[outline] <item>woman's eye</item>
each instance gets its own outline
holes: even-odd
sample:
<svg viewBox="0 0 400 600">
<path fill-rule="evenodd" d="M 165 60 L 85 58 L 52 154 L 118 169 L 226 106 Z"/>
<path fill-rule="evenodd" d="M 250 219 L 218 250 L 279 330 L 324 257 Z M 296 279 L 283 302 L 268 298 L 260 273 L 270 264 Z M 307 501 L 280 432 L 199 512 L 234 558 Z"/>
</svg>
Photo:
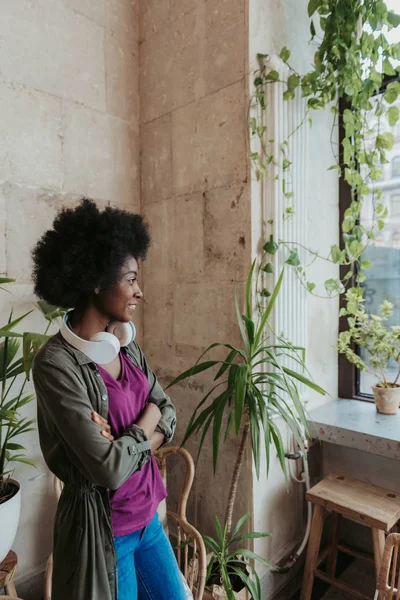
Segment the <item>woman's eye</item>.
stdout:
<svg viewBox="0 0 400 600">
<path fill-rule="evenodd" d="M 135 278 L 130 279 L 127 281 L 130 281 L 128 282 L 132 284 L 136 281 L 138 280 Z"/>
</svg>

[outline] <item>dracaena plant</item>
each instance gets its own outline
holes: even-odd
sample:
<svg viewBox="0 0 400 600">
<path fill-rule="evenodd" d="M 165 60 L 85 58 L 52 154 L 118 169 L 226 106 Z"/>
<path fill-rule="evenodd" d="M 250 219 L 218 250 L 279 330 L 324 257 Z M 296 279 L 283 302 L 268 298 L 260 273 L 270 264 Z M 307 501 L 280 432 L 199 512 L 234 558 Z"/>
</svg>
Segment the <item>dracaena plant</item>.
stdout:
<svg viewBox="0 0 400 600">
<path fill-rule="evenodd" d="M 0 328 L 0 450 L 0 504 L 8 499 L 13 492 L 7 484 L 16 463 L 22 463 L 34 466 L 33 462 L 26 454 L 26 448 L 20 444 L 18 439 L 21 435 L 33 430 L 34 420 L 23 416 L 20 411 L 26 405 L 34 400 L 34 395 L 26 392 L 25 388 L 29 378 L 34 356 L 42 346 L 50 337 L 47 332 L 53 320 L 64 315 L 65 311 L 49 305 L 39 300 L 38 306 L 48 322 L 45 334 L 31 332 L 17 333 L 13 329 L 33 311 L 31 311 L 12 321 L 12 312 L 7 324 Z M 14 279 L 1 279 L 0 283 L 6 283 Z M 21 356 L 21 345 L 23 352 Z"/>
<path fill-rule="evenodd" d="M 221 438 L 224 442 L 232 429 L 240 439 L 236 461 L 232 474 L 225 523 L 227 535 L 231 532 L 236 493 L 246 445 L 250 437 L 257 478 L 260 475 L 261 438 L 265 445 L 267 475 L 269 470 L 271 446 L 275 448 L 283 471 L 287 477 L 285 458 L 285 447 L 276 418 L 282 418 L 293 434 L 299 445 L 303 446 L 304 432 L 308 432 L 307 420 L 297 385 L 302 384 L 323 395 L 325 391 L 305 375 L 304 349 L 295 346 L 281 336 L 275 335 L 270 325 L 269 320 L 281 287 L 284 275 L 283 269 L 269 299 L 263 298 L 264 303 L 253 320 L 252 299 L 252 288 L 255 265 L 255 260 L 248 275 L 245 293 L 245 312 L 241 314 L 238 302 L 235 297 L 237 323 L 243 344 L 237 348 L 228 341 L 212 343 L 192 367 L 188 369 L 171 382 L 170 386 L 210 369 L 217 369 L 212 387 L 198 404 L 188 424 L 182 444 L 195 434 L 200 434 L 199 454 L 209 430 L 212 430 L 213 460 L 214 472 L 218 461 Z M 204 355 L 217 348 L 226 348 L 228 352 L 224 360 L 202 360 Z M 288 357 L 297 367 L 297 371 L 286 365 Z"/>
<path fill-rule="evenodd" d="M 253 600 L 261 600 L 261 590 L 259 578 L 255 569 L 246 559 L 257 561 L 267 566 L 270 564 L 255 553 L 246 548 L 236 547 L 240 543 L 251 539 L 267 537 L 271 534 L 261 532 L 239 533 L 241 529 L 250 517 L 250 512 L 239 519 L 229 534 L 227 530 L 227 523 L 223 527 L 216 515 L 215 520 L 216 538 L 204 536 L 205 545 L 212 551 L 212 556 L 208 565 L 206 581 L 208 585 L 215 584 L 219 586 L 222 582 L 228 600 L 235 600 L 234 592 L 246 587 Z"/>
</svg>

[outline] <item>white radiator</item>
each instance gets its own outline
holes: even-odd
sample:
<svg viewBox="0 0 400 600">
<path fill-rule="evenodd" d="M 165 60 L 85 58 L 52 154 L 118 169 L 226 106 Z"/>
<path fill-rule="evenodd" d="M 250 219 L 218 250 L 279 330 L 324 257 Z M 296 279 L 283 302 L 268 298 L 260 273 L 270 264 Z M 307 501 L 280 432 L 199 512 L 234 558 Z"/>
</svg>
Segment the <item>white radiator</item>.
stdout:
<svg viewBox="0 0 400 600">
<path fill-rule="evenodd" d="M 301 91 L 297 90 L 295 100 L 283 101 L 283 92 L 287 89 L 285 84 L 276 82 L 266 85 L 266 98 L 267 108 L 263 112 L 264 124 L 267 128 L 265 137 L 268 141 L 268 152 L 273 155 L 278 166 L 270 165 L 270 171 L 267 178 L 263 178 L 257 185 L 261 187 L 259 195 L 261 205 L 259 213 L 263 221 L 262 234 L 264 241 L 273 233 L 274 239 L 299 244 L 297 247 L 301 264 L 310 260 L 310 255 L 302 247 L 308 245 L 307 228 L 308 214 L 307 197 L 307 133 L 309 125 L 305 123 L 298 128 L 304 118 L 305 110 L 305 101 L 301 97 Z M 295 267 L 285 265 L 285 275 L 280 294 L 276 302 L 271 324 L 277 334 L 282 334 L 295 345 L 307 348 L 307 291 L 299 279 Z M 269 257 L 274 266 L 274 275 L 265 275 L 265 287 L 271 291 L 278 278 L 289 252 L 281 248 L 274 257 Z M 281 183 L 285 177 L 281 147 L 286 140 L 289 144 L 285 149 L 286 157 L 291 162 L 289 178 L 286 184 L 286 191 L 294 193 L 294 198 L 286 199 Z M 270 57 L 271 70 L 277 70 L 281 75 L 281 79 L 286 80 L 289 74 L 288 69 L 279 57 Z M 301 370 L 299 365 L 293 361 L 282 357 L 282 363 L 296 371 Z M 296 214 L 284 220 L 283 215 L 287 206 L 293 206 Z M 268 224 L 269 219 L 274 221 L 272 226 Z M 273 179 L 279 174 L 278 180 Z"/>
</svg>

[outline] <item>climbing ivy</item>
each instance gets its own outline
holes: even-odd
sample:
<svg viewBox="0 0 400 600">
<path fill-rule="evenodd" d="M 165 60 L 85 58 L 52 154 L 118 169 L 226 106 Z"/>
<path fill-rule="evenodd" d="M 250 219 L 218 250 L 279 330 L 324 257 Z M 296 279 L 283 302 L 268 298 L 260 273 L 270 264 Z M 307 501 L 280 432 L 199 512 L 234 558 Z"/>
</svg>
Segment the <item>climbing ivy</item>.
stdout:
<svg viewBox="0 0 400 600">
<path fill-rule="evenodd" d="M 343 279 L 329 279 L 324 282 L 328 297 L 339 294 L 352 285 L 360 286 L 366 277 L 364 271 L 372 266 L 372 262 L 361 259 L 364 250 L 375 238 L 376 231 L 384 227 L 387 210 L 382 201 L 382 191 L 376 184 L 381 175 L 380 166 L 388 162 L 385 153 L 393 147 L 394 137 L 390 132 L 382 131 L 381 124 L 385 119 L 391 127 L 399 120 L 399 108 L 395 105 L 400 93 L 399 71 L 400 45 L 389 41 L 386 33 L 400 24 L 400 16 L 387 8 L 386 4 L 380 0 L 310 0 L 308 4 L 311 40 L 316 47 L 312 69 L 303 75 L 294 70 L 290 63 L 290 50 L 285 46 L 280 53 L 280 59 L 287 67 L 289 75 L 284 80 L 283 100 L 290 102 L 299 94 L 306 100 L 303 119 L 296 129 L 305 125 L 315 110 L 331 109 L 333 116 L 332 131 L 336 131 L 339 115 L 339 107 L 345 107 L 341 112 L 344 135 L 342 141 L 341 156 L 335 154 L 335 163 L 329 168 L 345 178 L 351 190 L 351 202 L 345 213 L 341 228 L 343 246 L 333 245 L 327 257 L 308 249 L 311 258 L 307 266 L 301 264 L 296 243 L 270 238 L 264 246 L 266 260 L 280 249 L 287 253 L 286 263 L 293 266 L 307 290 L 314 294 L 315 284 L 307 279 L 307 268 L 317 257 L 345 267 Z M 290 141 L 294 131 L 289 134 L 277 153 L 271 149 L 271 136 L 265 123 L 265 113 L 268 109 L 267 87 L 282 81 L 280 73 L 270 67 L 268 55 L 258 54 L 259 67 L 254 77 L 254 90 L 250 105 L 250 134 L 252 142 L 251 158 L 257 179 L 268 177 L 271 172 L 281 179 L 282 190 L 287 201 L 283 219 L 290 218 L 295 212 L 295 199 L 291 183 Z M 360 222 L 361 211 L 367 195 L 373 199 L 373 226 L 367 229 Z M 368 124 L 371 114 L 375 115 L 378 125 L 372 130 Z"/>
</svg>

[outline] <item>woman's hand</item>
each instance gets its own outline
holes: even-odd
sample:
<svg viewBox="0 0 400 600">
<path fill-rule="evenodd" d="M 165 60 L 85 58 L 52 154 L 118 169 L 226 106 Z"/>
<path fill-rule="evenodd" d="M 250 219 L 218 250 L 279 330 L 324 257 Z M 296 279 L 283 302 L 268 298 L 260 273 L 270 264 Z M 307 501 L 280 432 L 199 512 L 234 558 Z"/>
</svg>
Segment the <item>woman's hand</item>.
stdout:
<svg viewBox="0 0 400 600">
<path fill-rule="evenodd" d="M 92 419 L 95 423 L 101 427 L 101 432 L 100 430 L 101 435 L 102 435 L 111 442 L 115 439 L 111 433 L 111 428 L 107 420 L 102 417 L 97 413 L 96 412 L 92 412 Z"/>
<path fill-rule="evenodd" d="M 156 426 L 161 418 L 161 412 L 157 406 L 153 403 L 147 403 L 144 408 L 136 424 L 143 429 L 148 439 L 150 440 L 155 431 Z"/>
</svg>

